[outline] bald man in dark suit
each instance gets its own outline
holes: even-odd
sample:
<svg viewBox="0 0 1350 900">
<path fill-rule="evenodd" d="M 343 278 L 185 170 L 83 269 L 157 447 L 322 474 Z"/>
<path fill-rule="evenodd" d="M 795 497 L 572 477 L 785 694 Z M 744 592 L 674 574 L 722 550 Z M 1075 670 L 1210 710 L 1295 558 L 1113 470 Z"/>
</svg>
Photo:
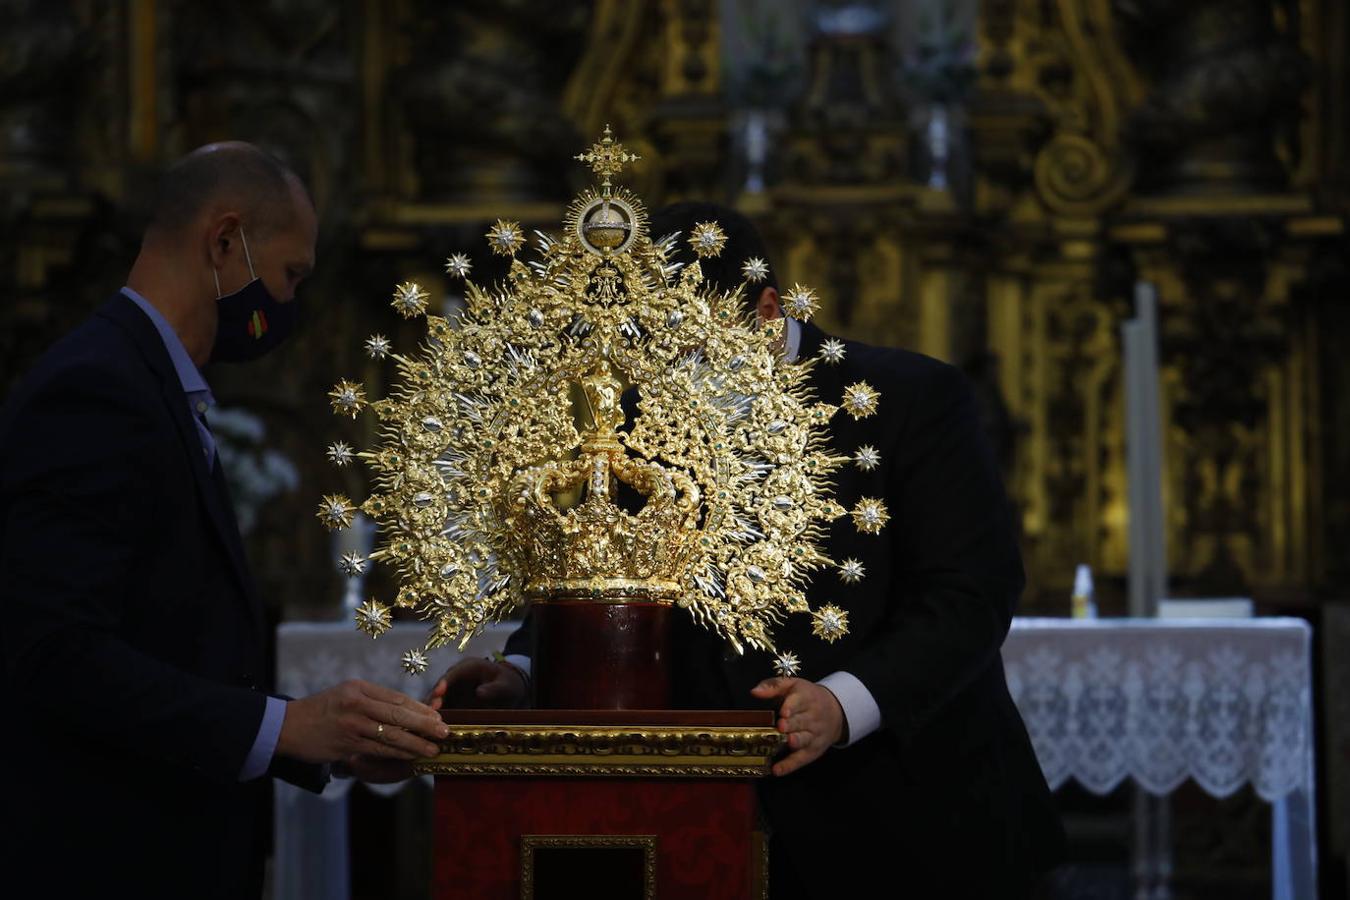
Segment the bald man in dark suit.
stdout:
<svg viewBox="0 0 1350 900">
<path fill-rule="evenodd" d="M 49 897 L 242 898 L 259 896 L 269 820 L 269 775 L 321 790 L 329 763 L 345 762 L 361 772 L 368 755 L 404 760 L 433 753 L 445 729 L 434 711 L 396 692 L 354 681 L 300 700 L 270 692 L 263 607 L 248 567 L 208 422 L 213 396 L 199 368 L 208 361 L 246 361 L 277 347 L 296 323 L 295 289 L 314 264 L 316 213 L 304 186 L 290 170 L 254 146 L 232 143 L 203 147 L 169 169 L 128 284 L 83 324 L 49 350 L 8 399 L 0 418 L 0 648 L 9 726 L 2 750 L 7 799 L 0 855 L 9 881 Z"/>
</svg>

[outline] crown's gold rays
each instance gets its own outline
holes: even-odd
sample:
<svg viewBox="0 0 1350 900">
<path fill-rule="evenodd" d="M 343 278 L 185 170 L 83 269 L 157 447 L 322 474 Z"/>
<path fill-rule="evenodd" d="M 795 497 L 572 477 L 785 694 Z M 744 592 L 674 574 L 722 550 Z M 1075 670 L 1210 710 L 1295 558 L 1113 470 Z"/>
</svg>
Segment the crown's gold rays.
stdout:
<svg viewBox="0 0 1350 900">
<path fill-rule="evenodd" d="M 580 157 L 603 181 L 575 199 L 557 236 L 537 232 L 527 261 L 517 257 L 525 242 L 517 223 L 498 220 L 488 234 L 491 250 L 509 258 L 509 273 L 501 285 L 475 284 L 465 255 L 451 255 L 446 270 L 463 284 L 465 307 L 455 321 L 427 315 L 427 340 L 416 353 L 387 355 L 397 367 L 396 388 L 368 404 L 361 385 L 342 380 L 330 395 L 335 413 L 354 416 L 367 407 L 378 417 L 378 446 L 370 451 L 330 450 L 339 465 L 354 456 L 368 464 L 373 490 L 359 509 L 378 523 L 382 543 L 365 557 L 342 560 L 341 569 L 354 577 L 376 562 L 396 575 L 400 588 L 389 605 L 373 599 L 358 611 L 359 626 L 373 635 L 386 629 L 392 607 L 408 608 L 432 624 L 425 649 L 467 640 L 532 597 L 647 598 L 679 605 L 739 648 L 775 649 L 771 630 L 789 614 L 812 612 L 805 593 L 813 571 L 836 567 L 819 546 L 830 522 L 846 513 L 830 496 L 831 473 L 852 460 L 830 448 L 826 428 L 838 406 L 813 401 L 808 386 L 809 365 L 787 364 L 779 350 L 781 319 L 757 329 L 740 296 L 709 289 L 697 261 L 682 267 L 673 260 L 681 236 L 653 243 L 641 201 L 610 182 L 636 156 L 614 141 L 607 127 L 602 139 Z M 814 629 L 824 639 L 835 640 L 847 631 L 847 612 L 832 604 L 816 611 Z M 325 497 L 318 516 L 331 528 L 348 527 L 357 507 L 340 494 Z M 429 294 L 409 281 L 395 293 L 395 308 L 404 315 L 425 315 Z M 702 258 L 721 253 L 724 237 L 715 222 L 691 237 Z M 862 530 L 878 529 L 885 510 L 853 511 Z M 410 673 L 423 670 L 427 656 L 417 649 L 403 657 Z M 847 410 L 856 415 L 864 404 L 850 394 Z M 779 669 L 795 667 L 795 657 L 784 651 Z M 762 278 L 761 266 L 747 266 L 747 280 Z M 621 402 L 625 384 L 636 392 Z"/>
</svg>

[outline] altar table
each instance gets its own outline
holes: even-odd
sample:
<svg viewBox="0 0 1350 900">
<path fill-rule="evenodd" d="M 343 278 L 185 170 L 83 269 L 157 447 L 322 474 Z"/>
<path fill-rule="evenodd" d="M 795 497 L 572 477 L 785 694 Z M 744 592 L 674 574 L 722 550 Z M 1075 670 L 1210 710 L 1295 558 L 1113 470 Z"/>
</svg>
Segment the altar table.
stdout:
<svg viewBox="0 0 1350 900">
<path fill-rule="evenodd" d="M 1295 618 L 1215 619 L 1017 619 L 1002 649 L 1009 687 L 1023 717 L 1049 785 L 1057 789 L 1072 778 L 1092 793 L 1107 794 L 1128 778 L 1152 795 L 1165 796 L 1189 778 L 1213 797 L 1223 798 L 1249 783 L 1260 798 L 1272 804 L 1272 896 L 1278 900 L 1316 898 L 1316 849 L 1310 625 Z M 1168 854 L 1165 831 L 1141 862 L 1165 883 Z"/>
<path fill-rule="evenodd" d="M 1153 795 L 1164 796 L 1189 778 L 1214 797 L 1226 797 L 1247 783 L 1272 806 L 1272 896 L 1278 900 L 1316 897 L 1310 626 L 1298 619 L 1016 619 L 1002 651 L 1010 689 L 1022 713 L 1050 787 L 1057 789 L 1072 778 L 1093 793 L 1106 794 L 1128 778 Z M 397 660 L 406 647 L 421 645 L 422 625 L 399 625 L 375 642 L 344 623 L 284 623 L 278 630 L 279 690 L 300 697 L 355 676 L 421 696 L 459 653 L 438 650 L 423 678 L 404 677 Z M 275 898 L 321 897 L 342 900 L 349 896 L 346 796 L 353 782 L 335 779 L 320 798 L 279 782 L 276 795 Z M 515 625 L 503 623 L 469 645 L 465 654 L 482 656 L 500 648 Z M 1165 868 L 1165 847 L 1156 847 L 1151 866 Z M 371 787 L 388 795 L 405 785 Z"/>
</svg>

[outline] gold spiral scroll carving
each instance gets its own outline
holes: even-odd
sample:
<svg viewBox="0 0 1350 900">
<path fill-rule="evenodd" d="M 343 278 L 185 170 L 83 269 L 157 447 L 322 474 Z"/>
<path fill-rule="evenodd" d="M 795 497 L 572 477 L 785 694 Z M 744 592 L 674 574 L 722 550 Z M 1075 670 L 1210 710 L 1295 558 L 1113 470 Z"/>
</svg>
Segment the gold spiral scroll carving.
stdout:
<svg viewBox="0 0 1350 900">
<path fill-rule="evenodd" d="M 1054 212 L 1070 215 L 1097 215 L 1109 208 L 1123 196 L 1130 183 L 1130 171 L 1119 155 L 1109 155 L 1094 141 L 1077 134 L 1058 134 L 1041 149 L 1035 161 L 1034 176 L 1037 189 L 1043 203 Z"/>
</svg>

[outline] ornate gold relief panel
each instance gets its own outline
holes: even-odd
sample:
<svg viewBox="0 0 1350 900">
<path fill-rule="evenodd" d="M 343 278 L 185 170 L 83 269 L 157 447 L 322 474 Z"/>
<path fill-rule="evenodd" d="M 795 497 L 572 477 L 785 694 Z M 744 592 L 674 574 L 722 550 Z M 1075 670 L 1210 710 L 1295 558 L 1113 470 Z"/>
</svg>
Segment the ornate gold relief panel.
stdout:
<svg viewBox="0 0 1350 900">
<path fill-rule="evenodd" d="M 1123 411 L 1114 319 L 1109 308 L 1093 297 L 1090 284 L 1071 268 L 1047 278 L 1044 270 L 1035 278 L 1003 275 L 994 280 L 991 305 L 991 347 L 1000 359 L 1003 388 L 1013 414 L 1025 427 L 1009 485 L 1020 515 L 1033 597 L 1068 586 L 1077 562 L 1111 573 L 1124 571 L 1127 526 L 1121 426 Z"/>
<path fill-rule="evenodd" d="M 632 172 L 631 188 L 654 198 L 717 184 L 727 124 L 720 102 L 720 46 L 716 4 L 709 0 L 670 0 L 636 3 L 619 0 L 559 3 L 545 0 L 443 4 L 429 0 L 370 0 L 365 4 L 364 145 L 367 179 L 385 201 L 383 218 L 429 224 L 441 221 L 483 221 L 514 212 L 519 219 L 554 220 L 561 207 L 547 211 L 567 196 L 575 176 L 559 162 L 558 146 L 581 145 L 608 124 L 641 159 Z"/>
<path fill-rule="evenodd" d="M 1128 189 L 1133 169 L 1121 146 L 1120 133 L 1125 113 L 1141 94 L 1140 82 L 1126 59 L 1108 0 L 1053 0 L 1043 3 L 985 0 L 980 35 L 980 89 L 973 104 L 972 117 L 978 138 L 976 154 L 986 177 L 977 179 L 977 207 L 1009 213 L 1015 221 L 1043 221 L 1047 215 L 1094 219 L 1118 202 Z M 1034 191 L 1024 190 L 1030 180 Z"/>
<path fill-rule="evenodd" d="M 563 110 L 584 134 L 597 134 L 607 123 L 640 158 L 628 183 L 637 193 L 669 202 L 687 196 L 703 199 L 716 195 L 723 166 L 727 123 L 721 99 L 720 25 L 713 0 L 668 0 L 634 3 L 623 0 L 594 0 L 586 48 L 564 90 Z"/>
<path fill-rule="evenodd" d="M 1331 142 L 1317 129 L 1343 127 L 1324 99 L 1337 91 L 1307 76 L 1325 47 L 1315 24 L 1346 15 L 1314 0 L 1141 0 L 1127 4 L 1108 0 L 988 0 L 982 5 L 979 90 L 972 104 L 979 213 L 993 218 L 999 247 L 986 281 L 988 343 L 1000 359 L 1003 393 L 1025 428 L 1012 486 L 1022 508 L 1032 586 L 1067 587 L 1073 561 L 1090 561 L 1110 574 L 1123 574 L 1127 558 L 1118 323 L 1130 314 L 1130 287 L 1137 277 L 1158 284 L 1161 305 L 1168 563 L 1179 594 L 1304 592 L 1326 566 L 1319 528 L 1328 508 L 1319 490 L 1319 378 L 1328 364 L 1317 355 L 1317 319 L 1328 318 L 1324 272 L 1339 265 L 1315 236 L 1344 235 L 1344 212 L 1318 215 L 1318 196 L 1288 192 L 1313 185 Z M 1128 273 L 1108 271 L 1121 260 Z"/>
<path fill-rule="evenodd" d="M 426 0 L 395 0 L 389 3 L 367 2 L 364 8 L 365 153 L 367 174 L 378 193 L 393 203 L 393 218 L 414 222 L 456 218 L 445 207 L 468 210 L 481 220 L 492 209 L 562 201 L 568 195 L 568 178 L 556 148 L 583 143 L 562 107 L 564 88 L 583 52 L 592 9 L 589 3 L 557 3 L 546 0 L 511 0 L 490 3 L 477 0 L 447 4 Z"/>
<path fill-rule="evenodd" d="M 1182 593 L 1198 588 L 1207 594 L 1306 587 L 1309 582 L 1309 542 L 1316 500 L 1310 497 L 1312 451 L 1309 442 L 1309 387 L 1314 361 L 1296 310 L 1289 302 L 1290 287 L 1302 278 L 1302 264 L 1275 249 L 1267 257 L 1229 231 L 1220 231 L 1218 252 L 1193 244 L 1140 251 L 1141 274 L 1159 286 L 1165 439 L 1164 452 L 1169 568 Z"/>
<path fill-rule="evenodd" d="M 833 220 L 826 211 L 806 205 L 781 209 L 769 222 L 770 236 L 777 251 L 780 287 L 785 289 L 797 282 L 830 286 L 816 321 L 829 332 L 895 346 L 914 346 L 917 335 L 917 306 L 902 304 L 900 297 L 918 297 L 918 290 L 907 290 L 915 280 L 909 273 L 916 271 L 915 248 L 893 229 L 876 225 L 874 217 L 858 211 L 851 225 Z"/>
</svg>

